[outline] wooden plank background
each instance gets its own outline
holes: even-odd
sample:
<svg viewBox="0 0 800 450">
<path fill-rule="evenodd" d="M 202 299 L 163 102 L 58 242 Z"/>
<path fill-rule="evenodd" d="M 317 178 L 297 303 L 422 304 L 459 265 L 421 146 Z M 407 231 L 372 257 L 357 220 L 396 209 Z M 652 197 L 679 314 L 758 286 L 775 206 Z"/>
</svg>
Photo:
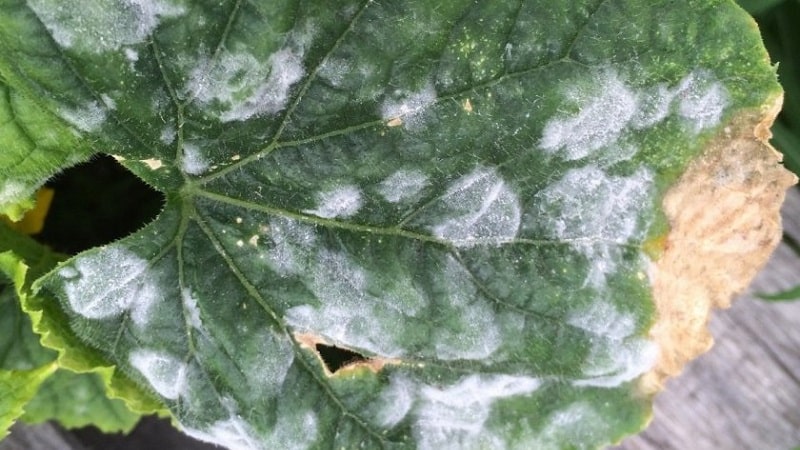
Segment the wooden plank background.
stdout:
<svg viewBox="0 0 800 450">
<path fill-rule="evenodd" d="M 725 450 L 730 449 L 787 450 L 800 446 L 800 302 L 768 303 L 754 298 L 753 292 L 774 292 L 800 284 L 800 258 L 785 245 L 781 245 L 753 283 L 749 291 L 736 300 L 730 309 L 716 313 L 710 324 L 716 343 L 712 350 L 688 365 L 682 374 L 668 382 L 665 390 L 655 399 L 653 423 L 642 434 L 629 438 L 613 450 Z M 197 443 L 173 430 L 165 422 L 149 419 L 140 424 L 131 436 L 105 436 L 87 430 L 73 435 L 49 423 L 33 427 L 18 424 L 12 430 L 12 434 L 0 444 L 0 450 L 84 450 L 92 448 L 107 450 L 129 450 L 151 448 L 167 450 L 205 450 L 215 448 L 205 444 Z M 784 226 L 787 233 L 800 241 L 800 191 L 793 188 L 783 208 Z"/>
</svg>

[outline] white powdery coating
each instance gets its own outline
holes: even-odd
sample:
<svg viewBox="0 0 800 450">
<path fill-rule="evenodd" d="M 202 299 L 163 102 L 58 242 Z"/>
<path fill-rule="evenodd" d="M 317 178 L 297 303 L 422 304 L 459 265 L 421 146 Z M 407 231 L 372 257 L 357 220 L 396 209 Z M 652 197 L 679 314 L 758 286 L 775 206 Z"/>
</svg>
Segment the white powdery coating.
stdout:
<svg viewBox="0 0 800 450">
<path fill-rule="evenodd" d="M 630 314 L 623 314 L 612 304 L 606 301 L 601 300 L 594 303 L 584 310 L 571 313 L 567 320 L 569 324 L 597 335 L 616 340 L 621 340 L 635 333 L 636 329 L 635 318 Z"/>
<path fill-rule="evenodd" d="M 129 361 L 130 365 L 140 372 L 145 378 L 151 386 L 158 394 L 167 399 L 174 400 L 180 396 L 185 394 L 187 371 L 187 365 L 179 359 L 172 355 L 164 352 L 147 349 L 137 349 L 132 351 L 129 357 Z"/>
<path fill-rule="evenodd" d="M 632 129 L 640 130 L 654 126 L 668 117 L 671 112 L 677 110 L 679 116 L 687 120 L 692 131 L 696 133 L 719 124 L 724 110 L 729 105 L 729 97 L 726 89 L 708 70 L 696 69 L 684 78 L 673 88 L 660 84 L 640 90 L 636 90 L 628 86 L 612 71 L 607 70 L 598 74 L 599 85 L 589 93 L 572 92 L 567 96 L 577 102 L 579 112 L 550 119 L 545 126 L 538 146 L 552 154 L 558 152 L 565 160 L 574 160 L 591 156 L 602 150 L 613 153 L 619 150 L 618 142 L 622 135 Z M 629 156 L 620 156 L 619 161 Z"/>
<path fill-rule="evenodd" d="M 433 339 L 437 357 L 443 360 L 482 360 L 491 356 L 502 345 L 502 338 L 496 315 L 489 305 L 478 295 L 477 290 L 468 273 L 453 256 L 448 256 L 445 265 L 442 269 L 442 278 L 439 283 L 446 294 L 443 304 L 439 305 L 440 313 L 449 317 L 459 319 L 457 328 L 438 326 L 433 332 Z"/>
<path fill-rule="evenodd" d="M 106 107 L 110 110 L 115 110 L 116 108 L 116 102 L 109 95 L 105 94 L 101 94 L 101 99 Z"/>
<path fill-rule="evenodd" d="M 303 210 L 304 213 L 311 214 L 323 218 L 347 218 L 356 214 L 363 204 L 361 189 L 353 185 L 346 185 L 328 191 L 317 193 L 317 207 L 314 209 Z"/>
<path fill-rule="evenodd" d="M 318 76 L 325 80 L 333 86 L 336 87 L 340 86 L 347 76 L 352 70 L 351 62 L 345 59 L 335 58 L 327 58 L 318 71 Z"/>
<path fill-rule="evenodd" d="M 254 348 L 258 351 L 251 351 L 239 354 L 239 358 L 250 388 L 254 395 L 261 397 L 273 397 L 278 394 L 283 383 L 294 360 L 294 349 L 289 339 L 276 336 L 270 330 L 266 329 L 262 331 L 250 332 L 246 338 L 249 342 L 242 346 L 249 349 Z"/>
<path fill-rule="evenodd" d="M 571 325 L 590 332 L 598 337 L 592 340 L 592 348 L 582 368 L 583 374 L 589 378 L 573 381 L 575 386 L 615 387 L 634 379 L 651 369 L 655 363 L 658 355 L 658 348 L 656 344 L 641 337 L 633 336 L 636 331 L 635 319 L 632 315 L 622 313 L 611 303 L 604 301 L 598 301 L 585 310 L 572 313 L 567 321 Z"/>
<path fill-rule="evenodd" d="M 120 0 L 104 2 L 94 2 L 89 6 L 74 2 L 64 2 L 56 0 L 29 0 L 28 5 L 36 14 L 51 34 L 54 40 L 62 47 L 98 54 L 124 46 L 141 43 L 155 30 L 161 17 L 177 17 L 184 13 L 183 7 L 174 5 L 167 1 L 149 0 Z"/>
<path fill-rule="evenodd" d="M 689 120 L 696 133 L 719 124 L 724 110 L 729 103 L 727 91 L 722 84 L 714 80 L 712 75 L 706 71 L 699 70 L 693 72 L 683 79 L 677 89 L 677 96 L 680 100 L 678 111 L 681 116 Z"/>
<path fill-rule="evenodd" d="M 560 240 L 573 240 L 573 248 L 586 255 L 591 264 L 588 282 L 597 287 L 605 281 L 605 277 L 615 269 L 615 248 L 643 235 L 645 227 L 639 227 L 640 212 L 648 208 L 648 200 L 653 182 L 653 175 L 648 169 L 642 168 L 628 177 L 607 175 L 601 168 L 588 166 L 570 170 L 560 179 L 535 195 L 537 210 L 532 213 L 538 223 L 550 237 Z"/>
<path fill-rule="evenodd" d="M 633 380 L 652 369 L 658 358 L 658 346 L 654 342 L 638 337 L 632 337 L 621 340 L 595 340 L 589 355 L 581 368 L 583 373 L 587 378 L 572 381 L 574 386 L 588 386 L 612 388 Z"/>
<path fill-rule="evenodd" d="M 118 316 L 130 310 L 131 318 L 136 325 L 144 326 L 148 323 L 152 307 L 162 299 L 161 289 L 153 274 L 149 270 L 147 261 L 121 246 L 108 246 L 95 253 L 77 257 L 71 266 L 65 266 L 57 271 L 62 280 L 67 301 L 74 312 L 88 319 L 104 319 Z"/>
<path fill-rule="evenodd" d="M 624 244 L 630 239 L 637 236 L 638 212 L 646 208 L 648 195 L 652 188 L 653 176 L 648 169 L 642 168 L 628 177 L 607 175 L 601 168 L 589 166 L 568 170 L 560 180 L 548 186 L 536 195 L 536 199 L 542 202 L 541 209 L 544 213 L 557 209 L 558 214 L 538 214 L 539 220 L 553 237 L 561 239 L 580 239 L 605 241 Z"/>
<path fill-rule="evenodd" d="M 574 114 L 550 119 L 545 125 L 542 138 L 539 143 L 540 147 L 552 153 L 563 150 L 563 157 L 568 160 L 581 159 L 616 141 L 636 113 L 639 106 L 637 95 L 621 81 L 615 73 L 608 71 L 597 75 L 599 84 L 594 91 L 588 94 L 578 93 L 579 111 Z"/>
<path fill-rule="evenodd" d="M 390 99 L 385 100 L 381 107 L 381 117 L 385 120 L 401 119 L 405 123 L 415 125 L 419 123 L 419 116 L 431 105 L 437 100 L 437 94 L 433 83 L 429 82 L 418 91 L 411 91 L 399 89 L 394 92 Z"/>
<path fill-rule="evenodd" d="M 199 146 L 193 143 L 185 142 L 183 146 L 182 164 L 181 165 L 183 172 L 192 175 L 199 175 L 205 172 L 209 168 L 209 163 L 202 154 Z"/>
<path fill-rule="evenodd" d="M 186 426 L 181 427 L 186 434 L 199 440 L 212 443 L 231 450 L 271 450 L 275 449 L 288 450 L 306 450 L 312 446 L 317 436 L 318 428 L 316 415 L 312 412 L 307 412 L 302 417 L 280 414 L 269 435 L 259 434 L 244 420 L 233 412 L 229 418 L 217 421 L 202 430 Z"/>
<path fill-rule="evenodd" d="M 187 89 L 202 105 L 208 105 L 215 101 L 222 105 L 220 120 L 224 122 L 241 121 L 263 114 L 273 114 L 284 109 L 288 101 L 291 88 L 306 74 L 303 65 L 303 51 L 290 48 L 284 48 L 271 55 L 267 64 L 263 64 L 255 57 L 247 52 L 233 53 L 225 51 L 214 62 L 202 61 L 191 73 Z"/>
<path fill-rule="evenodd" d="M 182 431 L 188 435 L 198 440 L 211 443 L 232 450 L 264 450 L 266 447 L 260 443 L 260 439 L 249 424 L 241 418 L 232 416 L 227 419 L 216 421 L 203 430 L 200 430 L 189 427 L 183 426 Z"/>
<path fill-rule="evenodd" d="M 269 237 L 273 243 L 267 254 L 267 264 L 278 274 L 285 277 L 302 273 L 305 267 L 304 263 L 316 241 L 316 234 L 311 226 L 288 219 L 282 218 L 275 218 L 270 222 L 269 231 Z"/>
<path fill-rule="evenodd" d="M 668 115 L 676 93 L 663 84 L 659 84 L 646 94 L 641 95 L 642 99 L 639 109 L 636 114 L 631 120 L 631 126 L 636 129 L 642 129 L 650 127 L 664 120 Z"/>
<path fill-rule="evenodd" d="M 379 426 L 390 429 L 403 420 L 411 409 L 415 401 L 417 385 L 405 378 L 400 376 L 393 376 L 388 387 L 382 391 L 376 403 L 380 408 L 374 416 L 375 422 Z"/>
<path fill-rule="evenodd" d="M 201 312 L 198 306 L 197 301 L 189 288 L 182 288 L 181 291 L 182 300 L 186 322 L 193 328 L 199 331 L 203 330 Z"/>
<path fill-rule="evenodd" d="M 174 126 L 171 124 L 164 127 L 160 135 L 160 141 L 167 145 L 172 144 L 175 140 L 177 136 L 177 131 Z"/>
<path fill-rule="evenodd" d="M 17 202 L 26 196 L 26 189 L 25 185 L 19 182 L 11 180 L 7 180 L 0 189 L 0 206 Z"/>
<path fill-rule="evenodd" d="M 93 132 L 98 131 L 107 118 L 107 110 L 99 105 L 97 101 L 91 101 L 77 108 L 73 108 L 62 106 L 58 108 L 58 112 L 59 116 L 81 131 L 88 132 Z"/>
<path fill-rule="evenodd" d="M 519 200 L 516 194 L 493 168 L 479 167 L 469 174 L 455 181 L 440 199 L 445 211 L 439 213 L 445 216 L 446 220 L 439 220 L 429 227 L 433 235 L 457 246 L 468 247 L 483 243 L 493 243 L 498 244 L 511 241 L 517 237 L 521 216 Z"/>
<path fill-rule="evenodd" d="M 425 174 L 418 170 L 399 170 L 388 177 L 381 182 L 378 188 L 378 192 L 388 201 L 392 203 L 413 199 L 426 187 L 429 185 L 428 178 Z"/>
<path fill-rule="evenodd" d="M 464 378 L 459 382 L 446 388 L 438 388 L 431 386 L 423 386 L 420 390 L 418 403 L 414 413 L 416 421 L 414 432 L 420 450 L 435 450 L 483 448 L 503 448 L 503 439 L 485 428 L 485 423 L 490 416 L 495 401 L 506 398 L 527 395 L 537 390 L 541 384 L 540 380 L 528 377 L 504 375 L 472 375 Z"/>
<path fill-rule="evenodd" d="M 129 62 L 134 63 L 138 61 L 139 57 L 138 52 L 135 50 L 131 48 L 124 48 L 123 51 L 126 58 Z"/>
<path fill-rule="evenodd" d="M 546 450 L 558 450 L 566 447 L 573 448 L 584 448 L 587 442 L 596 442 L 599 436 L 606 436 L 608 429 L 608 421 L 595 411 L 592 406 L 584 402 L 578 402 L 552 413 L 545 421 L 546 425 L 541 431 L 527 439 L 519 446 L 519 450 L 537 449 Z"/>
<path fill-rule="evenodd" d="M 311 331 L 331 339 L 334 343 L 368 351 L 387 357 L 400 357 L 405 350 L 397 342 L 402 342 L 403 337 L 401 329 L 390 329 L 392 322 L 390 314 L 399 314 L 387 306 L 387 302 L 368 293 L 366 271 L 350 260 L 346 254 L 321 250 L 313 263 L 307 270 L 310 275 L 305 281 L 307 287 L 319 301 L 319 306 L 304 305 L 293 307 L 286 312 L 286 320 L 289 325 L 303 331 Z M 375 317 L 382 317 L 382 321 L 376 321 Z"/>
</svg>

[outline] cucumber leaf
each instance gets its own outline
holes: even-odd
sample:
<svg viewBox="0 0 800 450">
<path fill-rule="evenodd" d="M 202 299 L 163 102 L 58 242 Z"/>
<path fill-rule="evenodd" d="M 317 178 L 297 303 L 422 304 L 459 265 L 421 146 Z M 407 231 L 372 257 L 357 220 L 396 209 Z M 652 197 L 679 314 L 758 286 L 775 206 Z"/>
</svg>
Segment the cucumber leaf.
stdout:
<svg viewBox="0 0 800 450">
<path fill-rule="evenodd" d="M 41 327 L 77 366 L 102 366 L 117 394 L 163 402 L 187 434 L 232 448 L 592 448 L 613 442 L 644 427 L 650 416 L 650 397 L 640 382 L 658 358 L 658 346 L 647 337 L 656 317 L 647 268 L 668 225 L 660 204 L 667 190 L 709 142 L 735 115 L 772 104 L 781 92 L 750 18 L 731 1 L 667 1 L 613 0 L 489 2 L 456 1 L 249 1 L 109 0 L 105 1 L 5 0 L 0 5 L 0 73 L 5 83 L 7 124 L 29 139 L 19 155 L 0 156 L 0 173 L 8 174 L 0 204 L 16 205 L 49 174 L 97 152 L 110 154 L 167 198 L 157 220 L 129 237 L 77 255 L 37 280 L 33 286 Z M 320 355 L 338 348 L 346 362 L 337 368 Z"/>
</svg>

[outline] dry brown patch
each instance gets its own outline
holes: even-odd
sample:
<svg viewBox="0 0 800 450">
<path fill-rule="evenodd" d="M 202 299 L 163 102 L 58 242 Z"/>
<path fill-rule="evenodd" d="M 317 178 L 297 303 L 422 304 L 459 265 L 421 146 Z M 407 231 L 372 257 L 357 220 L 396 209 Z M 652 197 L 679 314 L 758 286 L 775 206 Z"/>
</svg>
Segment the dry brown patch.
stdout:
<svg viewBox="0 0 800 450">
<path fill-rule="evenodd" d="M 713 139 L 699 158 L 692 162 L 680 179 L 668 192 L 663 201 L 663 208 L 670 225 L 662 256 L 652 264 L 650 276 L 657 313 L 657 320 L 649 335 L 660 346 L 660 356 L 653 370 L 643 377 L 643 388 L 646 393 L 658 392 L 667 377 L 677 375 L 688 361 L 709 349 L 714 342 L 706 326 L 712 309 L 728 307 L 732 296 L 744 290 L 780 241 L 782 233 L 779 211 L 787 189 L 798 180 L 780 164 L 782 157 L 767 141 L 771 136 L 769 129 L 780 109 L 782 98 L 778 98 L 760 113 L 749 113 L 736 118 Z"/>
</svg>

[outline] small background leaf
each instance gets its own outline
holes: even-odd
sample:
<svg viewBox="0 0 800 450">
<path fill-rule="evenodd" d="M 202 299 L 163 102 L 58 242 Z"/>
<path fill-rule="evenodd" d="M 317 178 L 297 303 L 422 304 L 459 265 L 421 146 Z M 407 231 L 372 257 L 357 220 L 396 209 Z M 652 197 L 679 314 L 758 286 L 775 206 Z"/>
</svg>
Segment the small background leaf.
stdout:
<svg viewBox="0 0 800 450">
<path fill-rule="evenodd" d="M 59 257 L 37 243 L 0 223 L 0 249 L 14 248 L 0 255 L 0 268 L 7 276 L 0 275 L 0 327 L 4 332 L 0 337 L 0 377 L 9 389 L 18 385 L 13 394 L 6 397 L 0 408 L 0 416 L 6 427 L 19 417 L 26 422 L 35 423 L 51 420 L 59 421 L 64 427 L 78 427 L 93 424 L 105 431 L 130 431 L 138 420 L 139 415 L 130 412 L 122 400 L 108 398 L 107 390 L 101 378 L 95 373 L 77 374 L 57 367 L 57 352 L 42 346 L 29 318 L 21 309 L 17 296 L 17 290 L 27 289 L 22 285 L 25 273 L 30 277 L 40 276 L 54 265 Z M 25 255 L 27 261 L 36 265 L 26 271 L 17 264 L 18 254 Z M 6 276 L 13 277 L 19 285 L 16 289 Z"/>
</svg>

